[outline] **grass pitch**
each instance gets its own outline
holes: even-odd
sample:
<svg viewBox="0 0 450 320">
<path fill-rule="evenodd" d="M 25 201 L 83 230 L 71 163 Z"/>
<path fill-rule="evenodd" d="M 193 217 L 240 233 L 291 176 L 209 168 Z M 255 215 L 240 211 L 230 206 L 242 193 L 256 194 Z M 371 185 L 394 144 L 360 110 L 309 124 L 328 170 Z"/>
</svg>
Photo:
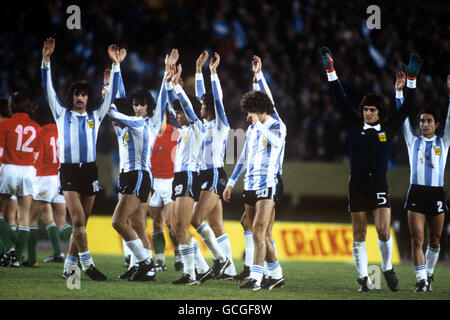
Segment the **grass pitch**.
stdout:
<svg viewBox="0 0 450 320">
<path fill-rule="evenodd" d="M 429 293 L 414 293 L 415 277 L 412 266 L 408 264 L 394 266 L 400 282 L 400 291 L 393 293 L 388 288 L 382 275 L 381 289 L 366 293 L 356 292 L 359 286 L 356 281 L 357 273 L 353 264 L 339 263 L 322 263 L 281 261 L 286 284 L 283 288 L 270 291 L 264 290 L 253 292 L 238 289 L 240 283 L 229 281 L 210 280 L 199 286 L 176 286 L 170 283 L 181 275 L 173 269 L 173 258 L 167 258 L 167 271 L 157 273 L 157 282 L 129 282 L 125 280 L 120 280 L 116 277 L 125 271 L 123 265 L 123 256 L 105 256 L 97 255 L 93 257 L 97 267 L 110 279 L 104 282 L 94 282 L 82 273 L 81 278 L 80 289 L 68 289 L 66 280 L 61 278 L 63 263 L 46 263 L 40 262 L 39 268 L 0 268 L 0 300 L 26 300 L 30 299 L 47 300 L 89 300 L 93 299 L 104 300 L 222 300 L 383 300 L 450 300 L 450 266 L 438 263 L 435 269 L 433 292 Z M 242 269 L 243 260 L 236 260 L 235 264 L 239 273 Z M 39 262 L 47 257 L 47 253 L 39 253 L 38 258 Z M 211 265 L 212 261 L 207 261 Z"/>
</svg>

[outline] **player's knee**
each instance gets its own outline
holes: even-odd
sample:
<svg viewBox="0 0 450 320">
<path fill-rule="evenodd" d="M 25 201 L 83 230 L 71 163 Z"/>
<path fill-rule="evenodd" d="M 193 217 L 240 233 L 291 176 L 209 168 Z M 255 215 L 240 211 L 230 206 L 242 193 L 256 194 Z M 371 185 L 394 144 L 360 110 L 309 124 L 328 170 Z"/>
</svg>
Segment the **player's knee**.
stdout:
<svg viewBox="0 0 450 320">
<path fill-rule="evenodd" d="M 357 242 L 365 241 L 366 237 L 366 230 L 364 229 L 358 229 L 353 231 L 353 237 L 354 241 L 359 241 Z"/>
<path fill-rule="evenodd" d="M 413 248 L 422 248 L 423 242 L 423 238 L 422 236 L 414 235 L 411 238 L 411 244 Z"/>
<path fill-rule="evenodd" d="M 383 231 L 385 232 L 380 232 L 378 235 L 379 240 L 380 240 L 384 242 L 389 240 L 390 236 L 390 235 L 389 231 Z"/>
<path fill-rule="evenodd" d="M 112 225 L 115 230 L 118 231 L 122 230 L 123 228 L 123 224 L 120 220 L 116 219 L 113 219 L 112 221 Z"/>
<path fill-rule="evenodd" d="M 428 244 L 431 248 L 435 249 L 439 248 L 440 244 L 440 236 L 438 235 L 434 235 L 430 236 L 429 244 Z"/>
</svg>

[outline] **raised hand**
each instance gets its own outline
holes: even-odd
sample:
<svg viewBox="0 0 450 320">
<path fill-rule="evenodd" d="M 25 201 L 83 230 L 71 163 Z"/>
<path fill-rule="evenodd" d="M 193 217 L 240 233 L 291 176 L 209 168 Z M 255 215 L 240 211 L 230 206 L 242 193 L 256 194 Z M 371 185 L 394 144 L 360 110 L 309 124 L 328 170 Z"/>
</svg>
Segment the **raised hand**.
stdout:
<svg viewBox="0 0 450 320">
<path fill-rule="evenodd" d="M 114 44 L 113 44 L 108 47 L 108 55 L 114 65 L 116 65 L 120 64 L 120 51 L 118 46 Z"/>
<path fill-rule="evenodd" d="M 172 50 L 167 60 L 167 62 L 169 65 L 176 64 L 177 60 L 178 62 L 179 54 L 178 49 L 172 49 Z"/>
<path fill-rule="evenodd" d="M 405 72 L 401 71 L 400 71 L 396 73 L 396 77 L 395 88 L 396 91 L 401 91 L 404 87 L 406 83 L 406 76 Z"/>
<path fill-rule="evenodd" d="M 402 64 L 402 68 L 406 73 L 408 77 L 412 78 L 416 78 L 419 72 L 420 68 L 423 63 L 423 59 L 418 53 L 414 52 L 410 54 L 410 58 L 408 66 L 403 63 Z"/>
<path fill-rule="evenodd" d="M 217 68 L 220 63 L 220 56 L 216 51 L 214 54 L 214 57 L 211 57 L 210 61 L 210 65 L 209 66 L 211 74 L 216 74 L 217 72 Z"/>
<path fill-rule="evenodd" d="M 320 53 L 323 65 L 327 72 L 333 72 L 334 70 L 334 63 L 332 55 L 330 49 L 326 47 L 322 47 L 319 49 L 319 53 Z"/>
<path fill-rule="evenodd" d="M 176 67 L 173 63 L 172 65 L 168 65 L 168 68 L 166 72 L 166 76 L 165 81 L 168 82 L 172 82 L 174 77 L 176 73 Z M 168 57 L 168 55 L 165 56 Z"/>
<path fill-rule="evenodd" d="M 119 55 L 119 63 L 122 63 L 124 60 L 127 54 L 127 53 L 126 49 L 122 48 L 121 50 L 120 48 Z"/>
<path fill-rule="evenodd" d="M 181 84 L 180 83 L 180 79 L 182 71 L 182 67 L 181 64 L 178 64 L 177 69 L 177 71 L 174 77 L 173 81 L 175 85 Z"/>
<path fill-rule="evenodd" d="M 202 71 L 202 67 L 204 63 L 205 63 L 209 56 L 208 52 L 205 49 L 199 56 L 196 61 L 196 73 L 201 73 Z"/>
<path fill-rule="evenodd" d="M 45 62 L 50 62 L 50 58 L 54 50 L 55 46 L 55 39 L 50 37 L 44 41 L 44 44 L 42 52 L 43 60 Z"/>
<path fill-rule="evenodd" d="M 259 56 L 254 55 L 252 61 L 252 71 L 256 74 L 260 72 L 261 72 L 262 68 L 262 62 Z"/>
</svg>

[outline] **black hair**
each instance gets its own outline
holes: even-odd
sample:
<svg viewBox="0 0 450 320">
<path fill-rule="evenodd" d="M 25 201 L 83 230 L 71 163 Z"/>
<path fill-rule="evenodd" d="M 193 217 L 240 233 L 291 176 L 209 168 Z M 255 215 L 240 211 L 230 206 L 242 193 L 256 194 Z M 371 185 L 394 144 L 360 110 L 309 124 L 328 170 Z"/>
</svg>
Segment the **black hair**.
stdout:
<svg viewBox="0 0 450 320">
<path fill-rule="evenodd" d="M 133 91 L 129 97 L 130 102 L 132 106 L 136 103 L 140 105 L 147 105 L 147 112 L 148 116 L 152 116 L 156 107 L 156 104 L 149 90 L 138 89 L 134 91 Z"/>
<path fill-rule="evenodd" d="M 14 92 L 10 98 L 9 105 L 11 109 L 11 114 L 18 113 L 30 113 L 31 111 L 31 106 L 29 98 L 22 92 Z"/>
<path fill-rule="evenodd" d="M 383 122 L 387 120 L 388 113 L 384 102 L 384 98 L 382 96 L 372 93 L 370 93 L 363 97 L 359 106 L 359 108 L 362 116 L 364 106 L 372 106 L 376 107 L 379 112 L 379 116 L 380 122 Z"/>
<path fill-rule="evenodd" d="M 6 99 L 0 99 L 0 116 L 4 118 L 9 118 L 11 115 L 10 108 L 8 104 L 8 100 Z"/>
<path fill-rule="evenodd" d="M 214 98 L 211 93 L 205 93 L 201 98 L 201 102 L 202 100 L 205 104 L 206 108 L 206 113 L 210 115 L 214 118 L 215 118 Z"/>
<path fill-rule="evenodd" d="M 274 113 L 274 107 L 272 102 L 268 95 L 265 92 L 257 90 L 259 91 L 251 91 L 244 94 L 240 101 L 240 105 L 241 109 L 245 112 L 255 112 L 261 114 L 266 113 L 270 115 Z"/>
<path fill-rule="evenodd" d="M 49 107 L 36 107 L 34 113 L 34 120 L 41 126 L 52 123 L 56 123 Z"/>
<path fill-rule="evenodd" d="M 422 114 L 427 113 L 425 114 L 430 114 L 433 116 L 435 123 L 440 123 L 440 111 L 435 108 L 430 107 L 426 107 L 419 112 L 418 116 L 418 120 L 420 123 L 420 118 Z"/>
<path fill-rule="evenodd" d="M 88 98 L 86 107 L 87 111 L 92 111 L 92 110 L 94 106 L 93 102 L 94 100 L 92 87 L 85 81 L 77 81 L 73 82 L 69 89 L 69 91 L 66 97 L 66 105 L 69 110 L 73 109 L 73 97 L 74 93 L 78 95 L 81 91 L 87 94 Z"/>
<path fill-rule="evenodd" d="M 118 111 L 128 116 L 134 116 L 135 114 L 133 109 L 132 104 L 127 98 L 116 98 L 114 101 L 114 105 L 117 107 Z"/>
</svg>

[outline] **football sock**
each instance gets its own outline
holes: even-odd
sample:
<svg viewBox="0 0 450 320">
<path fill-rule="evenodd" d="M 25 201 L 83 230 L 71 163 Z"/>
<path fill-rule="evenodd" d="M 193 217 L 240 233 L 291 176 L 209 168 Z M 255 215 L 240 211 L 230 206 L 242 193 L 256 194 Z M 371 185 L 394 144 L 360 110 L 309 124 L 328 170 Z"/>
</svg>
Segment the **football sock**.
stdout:
<svg viewBox="0 0 450 320">
<path fill-rule="evenodd" d="M 382 260 L 382 271 L 384 272 L 392 269 L 391 257 L 392 255 L 393 241 L 391 236 L 389 236 L 389 240 L 385 241 L 378 240 L 378 246 L 381 254 Z"/>
<path fill-rule="evenodd" d="M 17 225 L 9 225 L 9 233 L 12 244 L 14 245 L 16 244 L 17 234 Z"/>
<path fill-rule="evenodd" d="M 433 275 L 435 265 L 436 265 L 439 255 L 440 250 L 440 246 L 436 248 L 433 248 L 428 245 L 427 244 L 427 248 L 425 256 L 426 262 L 427 274 L 429 275 Z"/>
<path fill-rule="evenodd" d="M 0 235 L 4 248 L 5 252 L 7 252 L 13 245 L 12 241 L 11 240 L 9 226 L 7 222 L 5 221 L 4 217 L 0 217 Z"/>
<path fill-rule="evenodd" d="M 416 266 L 414 267 L 416 278 L 418 282 L 421 280 L 426 280 L 427 278 L 427 270 L 426 265 L 421 265 L 423 266 Z"/>
<path fill-rule="evenodd" d="M 88 250 L 85 252 L 79 253 L 79 257 L 80 261 L 83 271 L 86 271 L 90 266 L 94 264 L 93 260 Z"/>
<path fill-rule="evenodd" d="M 138 263 L 137 264 L 137 260 L 134 254 L 131 251 L 130 256 L 130 263 L 128 269 L 130 269 L 135 266 L 137 267 Z"/>
<path fill-rule="evenodd" d="M 160 232 L 153 232 L 152 235 L 152 240 L 155 253 L 156 256 L 163 254 L 164 256 L 165 245 L 165 241 L 164 232 L 162 231 Z"/>
<path fill-rule="evenodd" d="M 53 256 L 57 256 L 61 254 L 60 234 L 59 233 L 58 229 L 55 223 L 50 223 L 46 228 L 48 236 L 49 239 L 52 245 L 53 251 Z"/>
<path fill-rule="evenodd" d="M 183 244 L 179 244 L 179 249 L 182 260 L 184 267 L 184 273 L 189 274 L 192 280 L 196 280 L 194 261 L 194 252 L 195 250 L 190 241 L 189 243 Z"/>
<path fill-rule="evenodd" d="M 277 251 L 276 247 L 275 242 L 274 240 L 271 240 L 272 244 L 274 248 L 274 252 L 276 257 L 277 257 Z"/>
<path fill-rule="evenodd" d="M 66 257 L 64 264 L 64 272 L 69 272 L 69 267 L 72 266 L 77 266 L 78 262 L 78 257 L 72 256 L 69 255 L 69 253 Z"/>
<path fill-rule="evenodd" d="M 278 260 L 272 263 L 267 263 L 267 268 L 269 272 L 269 276 L 273 278 L 274 279 L 279 279 L 283 277 L 282 270 L 282 269 Z"/>
<path fill-rule="evenodd" d="M 217 241 L 222 249 L 225 255 L 230 261 L 231 262 L 230 266 L 225 269 L 225 274 L 230 275 L 232 276 L 237 275 L 236 269 L 233 260 L 232 255 L 231 246 L 229 238 L 227 234 L 224 234 L 217 238 Z"/>
<path fill-rule="evenodd" d="M 148 249 L 144 247 L 144 251 L 149 259 L 152 259 L 152 249 Z"/>
<path fill-rule="evenodd" d="M 31 226 L 29 235 L 27 248 L 28 256 L 28 262 L 32 264 L 36 263 L 37 257 L 37 253 L 38 233 L 38 227 L 36 226 Z"/>
<path fill-rule="evenodd" d="M 218 243 L 213 231 L 210 227 L 206 222 L 203 222 L 200 226 L 196 231 L 201 237 L 204 242 L 210 251 L 212 255 L 214 260 L 219 260 L 222 264 L 226 259 L 226 257 L 222 251 L 221 248 Z"/>
<path fill-rule="evenodd" d="M 200 274 L 204 274 L 205 273 L 210 269 L 203 256 L 200 250 L 199 245 L 196 239 L 192 237 L 191 240 L 191 245 L 193 245 L 194 249 L 194 263 L 198 273 Z"/>
<path fill-rule="evenodd" d="M 252 265 L 250 269 L 250 278 L 255 279 L 258 286 L 260 286 L 264 271 L 264 267 L 257 265 Z"/>
<path fill-rule="evenodd" d="M 138 263 L 143 261 L 149 258 L 148 253 L 145 252 L 141 239 L 137 239 L 135 240 L 134 240 L 126 242 L 126 245 L 135 256 Z"/>
<path fill-rule="evenodd" d="M 246 241 L 245 258 L 244 265 L 249 267 L 253 265 L 254 248 L 254 244 L 251 230 L 246 230 L 248 231 L 244 231 L 245 243 Z"/>
<path fill-rule="evenodd" d="M 361 242 L 353 241 L 353 257 L 355 265 L 359 273 L 359 278 L 363 278 L 367 276 L 368 276 L 368 261 L 366 248 L 365 244 L 365 240 Z"/>
<path fill-rule="evenodd" d="M 172 231 L 172 230 L 169 229 L 169 235 L 171 240 L 173 244 L 174 249 L 175 261 L 177 262 L 182 261 L 181 256 L 179 251 L 178 242 Z"/>
<path fill-rule="evenodd" d="M 72 232 L 72 226 L 69 224 L 65 224 L 61 227 L 60 232 L 62 236 L 65 241 L 70 241 L 70 239 Z"/>
<path fill-rule="evenodd" d="M 122 237 L 122 242 L 124 254 L 125 257 L 133 255 L 132 254 L 132 253 L 128 247 L 127 248 L 126 242 Z"/>
<path fill-rule="evenodd" d="M 27 227 L 19 226 L 17 234 L 16 245 L 16 254 L 18 261 L 22 261 L 23 254 L 27 246 L 28 242 L 29 235 L 30 229 Z"/>
</svg>

